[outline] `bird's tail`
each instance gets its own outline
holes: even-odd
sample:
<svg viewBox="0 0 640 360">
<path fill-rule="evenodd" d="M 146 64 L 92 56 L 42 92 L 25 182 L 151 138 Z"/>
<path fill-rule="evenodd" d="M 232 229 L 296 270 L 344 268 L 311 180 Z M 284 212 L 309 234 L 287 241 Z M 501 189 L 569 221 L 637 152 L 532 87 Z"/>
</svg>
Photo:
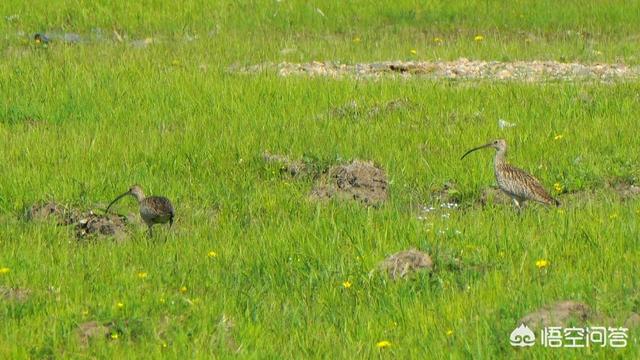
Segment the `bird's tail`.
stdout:
<svg viewBox="0 0 640 360">
<path fill-rule="evenodd" d="M 172 212 L 169 219 L 169 224 L 170 228 L 172 227 L 174 220 L 174 215 Z"/>
</svg>

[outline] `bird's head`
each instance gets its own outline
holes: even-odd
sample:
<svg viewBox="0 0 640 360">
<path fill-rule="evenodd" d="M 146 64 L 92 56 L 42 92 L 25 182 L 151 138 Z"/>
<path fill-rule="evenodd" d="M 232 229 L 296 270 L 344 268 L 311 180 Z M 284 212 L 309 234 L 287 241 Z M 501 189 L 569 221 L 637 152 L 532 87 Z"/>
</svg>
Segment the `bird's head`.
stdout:
<svg viewBox="0 0 640 360">
<path fill-rule="evenodd" d="M 485 148 L 491 147 L 495 149 L 497 151 L 503 153 L 505 153 L 507 148 L 507 144 L 505 140 L 503 139 L 495 139 L 488 143 L 481 146 L 476 147 L 467 151 L 461 158 L 462 159 L 472 152 Z"/>
</svg>

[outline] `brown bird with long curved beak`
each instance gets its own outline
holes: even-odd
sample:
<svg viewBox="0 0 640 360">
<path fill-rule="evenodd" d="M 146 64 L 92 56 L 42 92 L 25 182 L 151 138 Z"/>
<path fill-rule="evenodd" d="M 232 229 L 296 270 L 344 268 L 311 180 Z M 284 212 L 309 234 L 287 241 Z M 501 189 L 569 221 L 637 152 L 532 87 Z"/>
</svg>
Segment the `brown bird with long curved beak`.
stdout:
<svg viewBox="0 0 640 360">
<path fill-rule="evenodd" d="M 507 163 L 506 158 L 507 144 L 504 139 L 498 139 L 486 144 L 469 150 L 462 156 L 461 160 L 469 154 L 474 151 L 490 147 L 494 148 L 496 151 L 494 159 L 494 169 L 495 175 L 499 188 L 504 192 L 511 197 L 515 205 L 519 209 L 524 206 L 525 201 L 530 200 L 546 205 L 552 205 L 559 206 L 560 204 L 556 199 L 552 198 L 548 192 L 544 189 L 539 180 L 526 172 Z"/>
<path fill-rule="evenodd" d="M 175 214 L 174 209 L 170 201 L 166 197 L 158 196 L 153 196 L 145 197 L 144 193 L 140 186 L 134 185 L 126 192 L 120 195 L 110 203 L 106 210 L 107 213 L 111 206 L 120 199 L 128 195 L 133 196 L 138 202 L 140 209 L 140 215 L 148 227 L 150 236 L 152 236 L 152 226 L 156 224 L 164 224 L 168 222 L 170 227 L 172 226 Z"/>
</svg>

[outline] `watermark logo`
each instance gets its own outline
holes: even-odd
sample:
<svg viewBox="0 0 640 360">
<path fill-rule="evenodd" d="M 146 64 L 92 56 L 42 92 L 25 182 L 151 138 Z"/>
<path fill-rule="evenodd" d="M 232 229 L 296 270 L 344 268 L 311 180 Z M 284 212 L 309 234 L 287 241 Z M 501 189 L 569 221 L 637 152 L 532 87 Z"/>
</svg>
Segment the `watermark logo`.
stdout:
<svg viewBox="0 0 640 360">
<path fill-rule="evenodd" d="M 512 332 L 510 336 L 510 342 L 512 346 L 517 347 L 529 347 L 534 345 L 536 338 L 534 332 L 525 325 L 523 323 Z"/>
<path fill-rule="evenodd" d="M 585 328 L 571 327 L 566 328 L 560 327 L 546 327 L 541 330 L 540 337 L 540 346 L 552 348 L 573 348 L 596 347 L 602 347 L 623 348 L 627 346 L 628 338 L 628 328 L 618 327 L 619 328 L 597 326 L 595 327 L 583 327 Z M 536 337 L 533 331 L 527 325 L 522 324 L 510 333 L 510 342 L 513 347 L 530 347 L 536 345 Z"/>
</svg>

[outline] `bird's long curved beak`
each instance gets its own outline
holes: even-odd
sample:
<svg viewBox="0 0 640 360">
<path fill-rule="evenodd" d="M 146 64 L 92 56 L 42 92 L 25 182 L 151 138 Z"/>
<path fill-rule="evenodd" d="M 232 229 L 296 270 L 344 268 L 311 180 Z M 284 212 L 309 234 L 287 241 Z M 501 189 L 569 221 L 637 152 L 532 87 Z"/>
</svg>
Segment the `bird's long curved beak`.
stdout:
<svg viewBox="0 0 640 360">
<path fill-rule="evenodd" d="M 488 147 L 492 145 L 492 143 L 489 143 L 484 145 L 468 150 L 461 158 L 461 160 L 465 158 L 466 156 L 472 152 Z"/>
<path fill-rule="evenodd" d="M 111 202 L 108 206 L 105 212 L 108 213 L 111 206 L 123 197 L 131 194 L 130 193 L 129 191 L 126 192 L 120 195 Z"/>
</svg>

